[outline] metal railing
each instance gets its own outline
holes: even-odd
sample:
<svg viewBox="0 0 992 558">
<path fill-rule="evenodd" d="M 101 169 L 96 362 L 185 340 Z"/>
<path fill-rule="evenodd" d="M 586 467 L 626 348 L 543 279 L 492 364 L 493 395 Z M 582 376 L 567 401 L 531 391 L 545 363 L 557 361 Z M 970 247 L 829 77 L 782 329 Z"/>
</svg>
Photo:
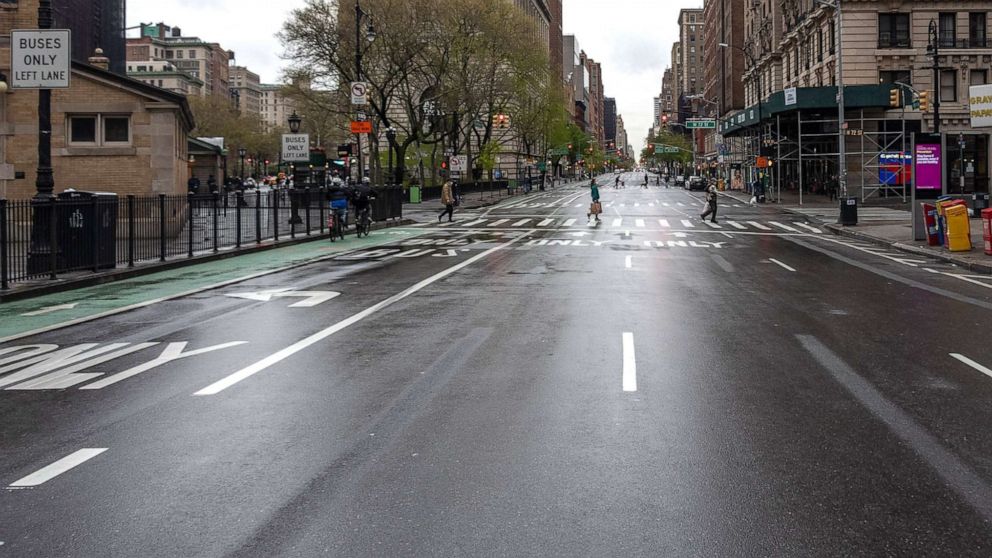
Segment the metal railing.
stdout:
<svg viewBox="0 0 992 558">
<path fill-rule="evenodd" d="M 0 289 L 9 289 L 12 283 L 51 279 L 70 273 L 91 272 L 194 257 L 206 254 L 243 249 L 268 242 L 325 234 L 328 210 L 327 192 L 323 189 L 232 192 L 203 195 L 113 196 L 63 195 L 44 200 L 0 200 Z M 372 208 L 373 219 L 379 222 L 402 217 L 403 193 L 402 188 L 377 188 Z"/>
</svg>

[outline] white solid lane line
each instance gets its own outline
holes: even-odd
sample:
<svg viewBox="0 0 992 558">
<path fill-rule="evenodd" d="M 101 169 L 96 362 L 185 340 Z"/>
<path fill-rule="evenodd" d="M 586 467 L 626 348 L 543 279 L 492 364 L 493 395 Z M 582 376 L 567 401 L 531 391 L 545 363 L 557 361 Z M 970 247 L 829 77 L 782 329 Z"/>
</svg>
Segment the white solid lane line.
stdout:
<svg viewBox="0 0 992 558">
<path fill-rule="evenodd" d="M 612 227 L 618 227 L 622 226 L 622 218 L 615 218 L 612 223 Z"/>
<path fill-rule="evenodd" d="M 726 221 L 727 224 L 739 230 L 744 230 L 747 228 L 746 227 L 735 221 Z"/>
<path fill-rule="evenodd" d="M 31 487 L 38 486 L 68 471 L 106 451 L 109 448 L 84 448 L 73 453 L 9 485 L 10 488 Z"/>
<path fill-rule="evenodd" d="M 686 228 L 695 228 L 695 226 L 691 221 L 687 220 L 681 220 L 682 225 Z"/>
<path fill-rule="evenodd" d="M 982 365 L 963 355 L 956 353 L 950 353 L 950 356 L 978 371 L 992 378 L 992 370 Z"/>
<path fill-rule="evenodd" d="M 768 260 L 790 272 L 796 272 L 796 269 L 793 268 L 785 264 L 778 260 L 771 258 Z"/>
<path fill-rule="evenodd" d="M 808 230 L 813 233 L 818 234 L 822 234 L 822 231 L 819 229 L 808 225 L 803 223 L 794 223 L 795 226 L 801 227 Z"/>
<path fill-rule="evenodd" d="M 627 269 L 631 269 L 632 267 L 632 256 L 628 255 L 625 259 L 625 268 Z"/>
<path fill-rule="evenodd" d="M 635 225 L 639 228 L 643 228 L 645 227 L 645 223 L 644 219 L 636 219 L 635 221 Z"/>
<path fill-rule="evenodd" d="M 800 232 L 796 229 L 778 222 L 773 221 L 769 221 L 770 224 L 780 228 L 789 232 Z"/>
<path fill-rule="evenodd" d="M 773 230 L 772 229 L 768 227 L 754 221 L 749 221 L 748 224 L 760 230 L 769 231 Z"/>
<path fill-rule="evenodd" d="M 660 219 L 659 222 L 660 226 L 664 227 L 665 228 L 671 228 L 671 227 L 670 223 L 666 220 L 664 219 Z"/>
<path fill-rule="evenodd" d="M 214 395 L 280 362 L 354 324 L 406 298 L 478 261 L 508 247 L 525 237 L 521 236 L 485 251 L 417 283 L 409 288 L 304 339 L 224 378 L 193 394 L 196 396 Z"/>
<path fill-rule="evenodd" d="M 633 333 L 631 332 L 624 332 L 622 337 L 623 345 L 623 361 L 622 388 L 624 392 L 637 392 L 636 364 Z"/>
<path fill-rule="evenodd" d="M 513 227 L 517 227 L 525 225 L 533 220 L 531 219 L 523 219 L 519 221 L 512 224 Z"/>
</svg>

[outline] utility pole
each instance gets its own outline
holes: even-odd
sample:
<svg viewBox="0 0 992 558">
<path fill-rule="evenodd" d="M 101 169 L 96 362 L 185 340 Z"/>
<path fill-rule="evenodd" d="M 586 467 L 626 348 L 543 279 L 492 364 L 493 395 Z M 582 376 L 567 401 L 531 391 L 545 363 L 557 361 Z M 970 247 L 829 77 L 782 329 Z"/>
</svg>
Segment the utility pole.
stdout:
<svg viewBox="0 0 992 558">
<path fill-rule="evenodd" d="M 928 50 L 933 59 L 932 69 L 933 73 L 934 99 L 933 98 L 934 116 L 933 133 L 939 135 L 941 131 L 940 106 L 941 105 L 940 84 L 939 45 L 939 30 L 936 20 L 931 20 L 929 24 L 928 33 L 929 42 L 928 46 Z"/>
<path fill-rule="evenodd" d="M 848 195 L 847 183 L 846 142 L 845 130 L 846 126 L 845 119 L 846 115 L 845 96 L 843 76 L 842 18 L 841 0 L 835 0 L 836 61 L 836 79 L 838 90 L 837 98 L 838 108 L 838 177 L 840 196 L 843 204 Z"/>
</svg>

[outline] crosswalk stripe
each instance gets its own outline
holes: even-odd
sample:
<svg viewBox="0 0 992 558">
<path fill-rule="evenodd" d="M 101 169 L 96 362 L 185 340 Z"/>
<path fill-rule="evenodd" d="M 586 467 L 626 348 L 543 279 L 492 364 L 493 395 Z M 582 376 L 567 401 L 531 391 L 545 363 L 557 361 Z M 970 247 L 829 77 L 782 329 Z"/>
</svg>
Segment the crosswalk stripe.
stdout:
<svg viewBox="0 0 992 558">
<path fill-rule="evenodd" d="M 617 218 L 613 220 L 612 225 L 614 227 L 620 227 L 622 224 L 622 218 Z"/>
<path fill-rule="evenodd" d="M 791 232 L 800 232 L 796 229 L 778 222 L 772 221 L 769 222 L 769 223 L 784 230 Z"/>
<path fill-rule="evenodd" d="M 573 207 L 578 208 L 584 207 L 583 206 L 583 204 L 577 204 Z"/>
<path fill-rule="evenodd" d="M 620 206 L 621 208 L 626 207 L 626 204 L 625 203 L 621 203 Z"/>
<path fill-rule="evenodd" d="M 636 203 L 635 202 L 634 207 L 640 207 L 640 203 Z"/>
<path fill-rule="evenodd" d="M 681 202 L 677 202 L 677 205 L 680 207 L 685 207 L 685 204 Z"/>
<path fill-rule="evenodd" d="M 538 224 L 539 227 L 545 227 L 549 225 L 554 222 L 554 219 L 545 219 Z"/>
<path fill-rule="evenodd" d="M 487 225 L 489 227 L 495 227 L 503 224 L 509 221 L 509 219 L 502 219 L 495 221 Z"/>
<path fill-rule="evenodd" d="M 661 204 L 665 207 L 671 207 L 671 204 L 666 202 L 666 203 Z"/>
<path fill-rule="evenodd" d="M 636 218 L 635 223 L 638 228 L 643 228 L 645 227 L 645 223 L 644 219 L 637 219 Z"/>
<path fill-rule="evenodd" d="M 726 221 L 727 224 L 737 229 L 742 230 L 746 229 L 746 227 L 735 221 Z"/>
<path fill-rule="evenodd" d="M 795 225 L 806 229 L 816 234 L 822 234 L 822 231 L 820 229 L 807 225 L 803 223 L 794 223 Z"/>
<path fill-rule="evenodd" d="M 468 227 L 477 225 L 485 223 L 489 220 L 487 219 L 480 219 L 478 220 L 472 221 L 465 223 L 462 224 L 462 226 Z"/>
<path fill-rule="evenodd" d="M 711 228 L 717 229 L 721 229 L 723 228 L 719 225 L 710 221 L 705 221 L 703 222 Z"/>
<path fill-rule="evenodd" d="M 576 219 L 569 219 L 565 221 L 563 225 L 565 227 L 569 227 L 573 226 L 576 222 Z"/>
<path fill-rule="evenodd" d="M 671 228 L 671 226 L 668 220 L 662 219 L 660 219 L 659 222 L 660 225 L 665 228 Z"/>
<path fill-rule="evenodd" d="M 519 221 L 512 224 L 513 227 L 517 227 L 525 225 L 533 220 L 531 219 L 523 219 Z"/>
<path fill-rule="evenodd" d="M 654 203 L 649 203 L 649 207 L 653 207 L 651 208 L 655 207 L 655 204 Z"/>
<path fill-rule="evenodd" d="M 682 225 L 687 228 L 695 228 L 695 226 L 691 221 L 687 220 L 681 220 Z"/>
<path fill-rule="evenodd" d="M 760 230 L 769 231 L 773 230 L 772 229 L 761 224 L 753 221 L 749 221 L 748 224 Z"/>
</svg>

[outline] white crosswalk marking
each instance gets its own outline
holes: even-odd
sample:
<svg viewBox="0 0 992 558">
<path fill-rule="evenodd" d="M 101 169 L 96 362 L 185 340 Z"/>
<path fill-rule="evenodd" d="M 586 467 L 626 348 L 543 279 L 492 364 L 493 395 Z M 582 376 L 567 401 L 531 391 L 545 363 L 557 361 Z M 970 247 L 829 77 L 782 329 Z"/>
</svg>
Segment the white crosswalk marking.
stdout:
<svg viewBox="0 0 992 558">
<path fill-rule="evenodd" d="M 671 207 L 671 204 L 666 202 L 666 203 L 661 204 L 665 207 Z"/>
<path fill-rule="evenodd" d="M 645 227 L 645 223 L 644 219 L 637 219 L 636 218 L 635 223 L 638 228 L 643 228 Z"/>
<path fill-rule="evenodd" d="M 626 204 L 625 203 L 621 203 L 620 206 L 622 208 L 626 207 Z"/>
<path fill-rule="evenodd" d="M 487 219 L 480 219 L 478 220 L 472 221 L 462 224 L 462 226 L 467 227 L 469 227 L 485 223 L 489 220 Z"/>
<path fill-rule="evenodd" d="M 612 227 L 618 227 L 622 226 L 622 218 L 615 218 L 612 223 Z"/>
<path fill-rule="evenodd" d="M 794 223 L 796 226 L 801 227 L 808 230 L 813 233 L 818 234 L 822 234 L 822 231 L 820 229 L 807 225 L 803 223 Z"/>
<path fill-rule="evenodd" d="M 761 224 L 753 221 L 749 221 L 748 224 L 760 230 L 769 231 L 773 230 L 772 229 Z"/>
<path fill-rule="evenodd" d="M 682 225 L 687 228 L 695 228 L 695 226 L 691 221 L 687 220 L 681 220 Z"/>
<path fill-rule="evenodd" d="M 539 227 L 545 227 L 549 225 L 554 222 L 554 219 L 545 219 L 538 224 Z"/>
<path fill-rule="evenodd" d="M 523 226 L 532 221 L 532 219 L 523 219 L 521 220 L 516 222 L 511 226 L 515 227 L 518 227 Z"/>
<path fill-rule="evenodd" d="M 649 203 L 649 207 L 653 207 L 651 208 L 655 207 L 655 204 L 654 203 Z"/>
<path fill-rule="evenodd" d="M 584 207 L 583 206 L 583 204 L 577 204 L 573 207 L 578 208 Z"/>
<path fill-rule="evenodd" d="M 634 207 L 640 207 L 640 203 L 636 203 L 635 202 Z"/>
<path fill-rule="evenodd" d="M 769 221 L 770 224 L 780 228 L 789 232 L 800 232 L 796 229 L 778 222 L 773 221 Z"/>
<path fill-rule="evenodd" d="M 681 202 L 677 202 L 677 205 L 680 207 L 685 207 L 685 204 Z"/>
<path fill-rule="evenodd" d="M 660 226 L 664 227 L 665 228 L 671 228 L 669 221 L 664 219 L 660 219 L 659 222 Z"/>
<path fill-rule="evenodd" d="M 576 219 L 567 219 L 563 224 L 564 227 L 569 227 L 573 226 L 576 222 Z"/>
<path fill-rule="evenodd" d="M 705 224 L 714 229 L 721 229 L 723 228 L 719 225 L 710 221 L 704 221 Z"/>
<path fill-rule="evenodd" d="M 737 229 L 741 230 L 745 230 L 747 228 L 746 227 L 735 221 L 726 221 L 727 224 Z"/>
<path fill-rule="evenodd" d="M 501 219 L 493 222 L 487 225 L 489 227 L 496 227 L 505 223 L 509 221 L 509 219 Z"/>
</svg>

